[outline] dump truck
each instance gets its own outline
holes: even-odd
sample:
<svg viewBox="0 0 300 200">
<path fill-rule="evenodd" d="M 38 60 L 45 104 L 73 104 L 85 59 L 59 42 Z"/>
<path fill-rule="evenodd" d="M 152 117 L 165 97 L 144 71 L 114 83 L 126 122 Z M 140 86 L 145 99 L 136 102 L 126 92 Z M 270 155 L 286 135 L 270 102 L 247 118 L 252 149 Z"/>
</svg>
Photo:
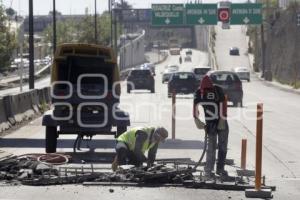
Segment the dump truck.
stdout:
<svg viewBox="0 0 300 200">
<path fill-rule="evenodd" d="M 130 119 L 128 113 L 119 109 L 121 91 L 120 86 L 120 74 L 116 59 L 111 48 L 97 45 L 81 44 L 64 44 L 59 46 L 55 54 L 53 64 L 51 68 L 51 91 L 52 109 L 44 115 L 42 123 L 46 128 L 46 137 L 45 148 L 47 153 L 52 153 L 56 152 L 57 142 L 57 138 L 62 134 L 77 134 L 78 136 L 86 136 L 91 137 L 98 134 L 110 134 L 116 137 L 125 132 L 130 124 Z"/>
</svg>

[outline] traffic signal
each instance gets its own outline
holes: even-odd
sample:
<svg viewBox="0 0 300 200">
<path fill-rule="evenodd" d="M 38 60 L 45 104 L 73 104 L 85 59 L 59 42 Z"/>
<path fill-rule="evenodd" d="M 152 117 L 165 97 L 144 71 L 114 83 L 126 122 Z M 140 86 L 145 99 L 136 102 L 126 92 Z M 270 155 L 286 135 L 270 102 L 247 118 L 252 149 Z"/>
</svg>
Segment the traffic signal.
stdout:
<svg viewBox="0 0 300 200">
<path fill-rule="evenodd" d="M 297 16 L 297 26 L 300 26 L 300 13 L 298 13 Z"/>
<path fill-rule="evenodd" d="M 220 21 L 224 23 L 228 23 L 230 19 L 230 9 L 228 8 L 219 8 L 218 11 L 218 21 Z"/>
</svg>

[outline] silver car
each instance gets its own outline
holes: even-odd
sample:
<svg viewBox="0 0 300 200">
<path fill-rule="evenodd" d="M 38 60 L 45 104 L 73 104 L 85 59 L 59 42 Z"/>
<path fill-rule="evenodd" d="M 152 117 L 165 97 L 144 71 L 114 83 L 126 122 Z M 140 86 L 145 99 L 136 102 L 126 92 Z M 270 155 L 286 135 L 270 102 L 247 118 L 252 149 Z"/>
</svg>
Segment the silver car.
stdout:
<svg viewBox="0 0 300 200">
<path fill-rule="evenodd" d="M 197 81 L 201 81 L 203 77 L 207 74 L 207 72 L 211 71 L 211 67 L 207 66 L 202 66 L 200 67 L 194 67 L 192 71 L 193 71 L 196 77 Z"/>
<path fill-rule="evenodd" d="M 246 81 L 250 82 L 250 72 L 248 68 L 244 67 L 238 67 L 234 69 L 234 71 L 238 76 L 240 79 L 241 80 L 248 80 Z"/>
</svg>

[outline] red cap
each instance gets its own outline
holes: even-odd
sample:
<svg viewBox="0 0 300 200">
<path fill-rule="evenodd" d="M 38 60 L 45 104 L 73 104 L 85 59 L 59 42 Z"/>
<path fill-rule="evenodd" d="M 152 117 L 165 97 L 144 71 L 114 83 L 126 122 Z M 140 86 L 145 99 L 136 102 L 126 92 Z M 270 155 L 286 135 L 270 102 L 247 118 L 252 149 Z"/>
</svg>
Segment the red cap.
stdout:
<svg viewBox="0 0 300 200">
<path fill-rule="evenodd" d="M 202 95 L 204 92 L 204 90 L 209 90 L 213 89 L 214 86 L 213 85 L 212 81 L 208 75 L 205 75 L 202 80 L 201 83 L 200 88 Z"/>
</svg>

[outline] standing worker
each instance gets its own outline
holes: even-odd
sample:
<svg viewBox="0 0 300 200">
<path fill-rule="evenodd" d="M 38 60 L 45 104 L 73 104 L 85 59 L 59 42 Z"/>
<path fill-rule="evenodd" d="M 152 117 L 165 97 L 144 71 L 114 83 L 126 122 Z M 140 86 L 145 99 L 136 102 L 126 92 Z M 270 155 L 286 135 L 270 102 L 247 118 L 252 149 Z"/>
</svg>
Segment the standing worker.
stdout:
<svg viewBox="0 0 300 200">
<path fill-rule="evenodd" d="M 218 147 L 218 159 L 216 173 L 222 177 L 226 177 L 229 175 L 225 169 L 225 163 L 227 151 L 228 137 L 229 130 L 227 120 L 227 101 L 222 88 L 213 84 L 209 76 L 206 75 L 202 80 L 200 87 L 196 91 L 194 95 L 194 118 L 197 126 L 203 127 L 206 129 L 207 137 L 207 143 L 206 164 L 204 168 L 205 176 L 209 178 L 213 178 L 214 174 L 213 172 L 216 159 L 216 150 Z M 205 115 L 205 124 L 199 120 L 199 116 L 198 105 L 200 105 L 203 107 Z"/>
<path fill-rule="evenodd" d="M 179 59 L 179 63 L 182 64 L 182 57 L 180 55 Z"/>
<path fill-rule="evenodd" d="M 117 154 L 112 164 L 112 169 L 115 171 L 119 165 L 123 165 L 130 164 L 137 166 L 142 166 L 143 162 L 147 162 L 147 166 L 150 167 L 152 166 L 155 160 L 158 147 L 160 142 L 164 142 L 168 135 L 168 131 L 163 127 L 138 127 L 127 131 L 122 134 L 117 138 L 116 151 Z M 148 152 L 148 159 L 144 155 L 147 150 Z"/>
</svg>

